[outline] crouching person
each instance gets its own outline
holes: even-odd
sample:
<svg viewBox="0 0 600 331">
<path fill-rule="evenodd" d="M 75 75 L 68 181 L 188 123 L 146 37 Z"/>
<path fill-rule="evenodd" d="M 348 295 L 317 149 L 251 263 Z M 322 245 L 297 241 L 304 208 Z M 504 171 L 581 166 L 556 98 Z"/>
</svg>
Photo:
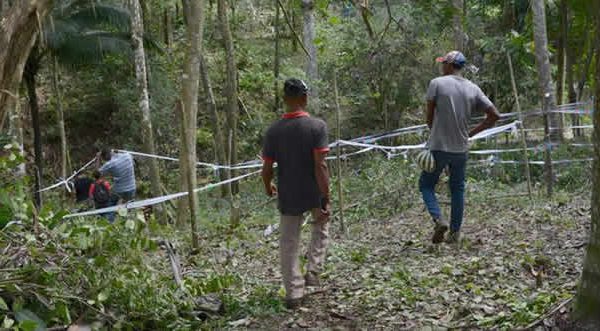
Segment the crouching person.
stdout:
<svg viewBox="0 0 600 331">
<path fill-rule="evenodd" d="M 300 79 L 288 79 L 284 86 L 284 99 L 288 112 L 269 128 L 265 137 L 263 149 L 263 165 L 262 176 L 267 196 L 278 196 L 278 205 L 280 213 L 280 259 L 283 281 L 286 293 L 285 306 L 290 309 L 298 308 L 302 303 L 305 286 L 318 286 L 320 273 L 324 262 L 328 240 L 328 224 L 330 212 L 329 193 L 329 175 L 325 158 L 329 150 L 327 140 L 327 127 L 324 121 L 311 117 L 305 110 L 307 105 L 308 87 Z M 306 212 L 312 213 L 311 232 L 311 241 L 309 246 L 307 272 L 304 277 L 301 273 L 299 259 L 301 226 Z M 277 188 L 272 182 L 274 174 L 273 163 L 277 163 Z"/>
<path fill-rule="evenodd" d="M 89 194 L 90 200 L 92 200 L 94 204 L 95 209 L 101 209 L 106 208 L 112 205 L 112 201 L 111 190 L 110 184 L 103 178 L 100 172 L 96 170 L 93 175 L 95 181 L 90 185 Z M 115 217 L 115 213 L 112 212 L 104 213 L 99 216 L 105 217 L 108 221 L 112 223 Z"/>
</svg>

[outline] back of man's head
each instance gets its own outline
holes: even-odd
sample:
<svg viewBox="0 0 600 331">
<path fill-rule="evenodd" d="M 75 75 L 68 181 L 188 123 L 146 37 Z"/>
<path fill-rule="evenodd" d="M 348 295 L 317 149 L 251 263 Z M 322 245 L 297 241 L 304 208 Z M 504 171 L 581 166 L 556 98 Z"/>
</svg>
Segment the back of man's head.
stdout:
<svg viewBox="0 0 600 331">
<path fill-rule="evenodd" d="M 99 180 L 102 176 L 100 172 L 101 171 L 96 170 L 93 172 L 93 176 L 95 180 Z"/>
<path fill-rule="evenodd" d="M 308 87 L 302 80 L 294 78 L 290 78 L 285 81 L 284 86 L 284 96 L 292 98 L 302 97 L 308 95 Z"/>
<path fill-rule="evenodd" d="M 107 148 L 103 148 L 101 151 L 101 156 L 103 160 L 108 161 L 112 158 L 112 153 L 111 149 Z"/>
<path fill-rule="evenodd" d="M 284 100 L 290 111 L 294 111 L 305 108 L 307 104 L 308 94 L 308 87 L 301 79 L 291 78 L 286 80 L 284 84 Z"/>
</svg>

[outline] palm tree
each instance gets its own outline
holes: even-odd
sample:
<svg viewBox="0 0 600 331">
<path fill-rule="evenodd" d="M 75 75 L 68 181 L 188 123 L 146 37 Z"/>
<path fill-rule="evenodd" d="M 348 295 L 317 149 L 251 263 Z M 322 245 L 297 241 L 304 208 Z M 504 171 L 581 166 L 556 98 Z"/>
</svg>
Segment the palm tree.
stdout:
<svg viewBox="0 0 600 331">
<path fill-rule="evenodd" d="M 98 64 L 108 55 L 132 56 L 130 29 L 130 14 L 126 9 L 99 2 L 84 0 L 66 0 L 57 3 L 45 22 L 42 34 L 38 38 L 27 60 L 23 76 L 28 94 L 34 135 L 35 173 L 35 201 L 37 206 L 41 206 L 41 195 L 37 192 L 40 188 L 43 171 L 41 143 L 41 133 L 39 119 L 39 105 L 36 91 L 37 83 L 37 75 L 45 57 L 51 57 L 53 63 L 60 63 L 71 68 L 76 68 L 81 65 Z M 58 98 L 59 123 L 60 127 L 63 165 L 63 176 L 66 176 L 66 139 L 60 98 Z M 55 78 L 54 87 L 58 88 L 56 82 Z M 58 70 L 56 65 L 53 70 Z"/>
</svg>

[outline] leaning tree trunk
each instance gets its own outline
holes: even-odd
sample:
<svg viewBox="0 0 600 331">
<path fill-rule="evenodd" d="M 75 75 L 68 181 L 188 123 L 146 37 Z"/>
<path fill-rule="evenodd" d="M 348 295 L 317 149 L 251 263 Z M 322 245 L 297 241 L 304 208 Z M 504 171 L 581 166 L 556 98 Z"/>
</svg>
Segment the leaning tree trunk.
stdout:
<svg viewBox="0 0 600 331">
<path fill-rule="evenodd" d="M 145 153 L 152 154 L 156 154 L 150 109 L 148 87 L 148 82 L 146 68 L 146 60 L 143 42 L 144 27 L 142 19 L 142 14 L 139 0 L 130 0 L 130 6 L 132 13 L 131 25 L 132 35 L 131 33 L 134 52 L 134 59 L 135 63 L 137 88 L 139 93 L 138 102 L 140 110 L 142 114 L 142 136 L 144 144 Z M 154 197 L 161 196 L 161 184 L 158 160 L 154 158 L 149 160 L 150 170 L 151 190 Z M 166 223 L 165 215 L 162 208 L 158 205 L 158 212 L 157 216 L 161 223 Z"/>
<path fill-rule="evenodd" d="M 68 170 L 67 143 L 65 126 L 63 106 L 62 103 L 62 92 L 59 85 L 60 78 L 59 77 L 59 69 L 58 62 L 55 56 L 52 57 L 53 62 L 52 71 L 53 71 L 52 84 L 53 91 L 55 95 L 56 101 L 56 108 L 58 119 L 58 126 L 61 144 L 61 174 L 62 178 L 67 178 Z"/>
<path fill-rule="evenodd" d="M 534 32 L 535 51 L 541 95 L 543 104 L 546 111 L 555 109 L 555 100 L 551 77 L 551 66 L 549 58 L 545 5 L 544 0 L 532 0 L 532 5 Z M 554 140 L 562 140 L 561 130 L 559 130 L 559 121 L 556 113 L 549 114 L 549 124 L 551 128 L 550 133 L 550 138 Z"/>
<path fill-rule="evenodd" d="M 557 121 L 553 120 L 556 116 L 549 116 L 548 111 L 555 109 L 553 92 L 552 88 L 549 55 L 547 43 L 546 22 L 544 0 L 532 0 L 532 6 L 534 25 L 534 36 L 536 59 L 538 69 L 539 83 L 540 87 L 539 90 L 543 105 L 546 142 L 548 147 L 553 138 L 560 138 L 553 134 L 556 129 Z M 546 148 L 545 155 L 546 155 L 545 164 L 547 187 L 547 192 L 550 197 L 553 192 L 553 167 L 549 148 Z"/>
<path fill-rule="evenodd" d="M 305 71 L 307 77 L 310 84 L 311 96 L 311 106 L 314 112 L 318 112 L 318 90 L 316 85 L 319 78 L 318 74 L 317 53 L 316 45 L 314 41 L 316 36 L 316 29 L 315 10 L 314 8 L 315 4 L 313 0 L 302 0 L 303 18 L 303 43 L 308 51 L 309 58 L 307 59 Z"/>
<path fill-rule="evenodd" d="M 41 193 L 43 172 L 43 159 L 42 152 L 41 133 L 39 115 L 39 105 L 36 88 L 37 87 L 36 78 L 39 68 L 39 55 L 36 46 L 30 55 L 27 61 L 24 72 L 24 79 L 28 95 L 30 113 L 33 131 L 34 151 L 35 162 L 34 173 L 35 182 L 33 195 L 35 205 L 39 210 L 42 205 Z"/>
<path fill-rule="evenodd" d="M 229 165 L 236 165 L 238 160 L 237 153 L 237 129 L 239 106 L 238 102 L 237 81 L 237 69 L 235 59 L 233 39 L 229 23 L 227 12 L 227 5 L 226 0 L 218 0 L 217 8 L 218 12 L 218 17 L 221 29 L 226 56 L 226 69 L 227 75 L 225 93 L 227 100 L 227 118 L 229 137 L 228 149 Z M 239 212 L 235 197 L 239 192 L 239 186 L 237 182 L 231 184 L 230 196 L 231 208 L 231 222 L 233 226 L 239 224 Z M 236 177 L 236 170 L 229 171 L 230 178 Z"/>
<path fill-rule="evenodd" d="M 204 17 L 204 0 L 189 0 L 187 8 L 189 12 L 186 14 L 187 18 L 187 41 L 188 47 L 183 69 L 182 82 L 181 129 L 181 141 L 182 147 L 180 153 L 180 165 L 187 170 L 184 174 L 187 178 L 182 176 L 181 183 L 187 187 L 185 188 L 188 192 L 189 215 L 192 233 L 192 246 L 197 249 L 199 246 L 199 241 L 197 227 L 197 211 L 198 207 L 195 189 L 197 183 L 196 172 L 196 138 L 198 106 L 198 94 L 200 78 L 200 66 L 202 55 L 202 48 Z"/>
<path fill-rule="evenodd" d="M 15 98 L 21 80 L 25 63 L 34 44 L 37 36 L 39 26 L 38 22 L 42 21 L 47 14 L 54 0 L 21 0 L 15 2 L 7 11 L 2 13 L 2 24 L 0 24 L 0 59 L 0 128 L 4 126 L 4 121 L 12 103 L 9 98 Z"/>
<path fill-rule="evenodd" d="M 464 39 L 463 24 L 463 0 L 452 0 L 453 12 L 454 12 L 453 17 L 454 42 L 455 50 L 460 50 L 458 51 L 464 52 L 464 43 L 465 37 Z"/>
<path fill-rule="evenodd" d="M 581 279 L 577 294 L 574 314 L 576 319 L 585 322 L 591 322 L 600 325 L 600 111 L 593 112 L 594 124 L 594 132 L 593 136 L 594 146 L 594 161 L 592 173 L 593 182 L 592 189 L 592 198 L 591 202 L 592 212 L 591 227 Z M 600 109 L 600 65 L 597 64 L 595 78 L 595 109 Z M 600 33 L 600 4 L 596 1 L 593 6 L 596 17 L 596 34 Z M 600 59 L 600 51 L 596 51 L 596 57 Z"/>
</svg>

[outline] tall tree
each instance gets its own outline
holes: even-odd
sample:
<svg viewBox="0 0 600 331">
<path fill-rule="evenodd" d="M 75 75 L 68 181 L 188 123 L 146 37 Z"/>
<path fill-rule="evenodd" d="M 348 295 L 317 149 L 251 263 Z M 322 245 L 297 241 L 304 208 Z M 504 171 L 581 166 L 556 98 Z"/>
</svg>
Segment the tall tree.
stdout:
<svg viewBox="0 0 600 331">
<path fill-rule="evenodd" d="M 531 0 L 532 8 L 534 33 L 535 51 L 540 90 L 543 106 L 545 110 L 551 110 L 555 109 L 555 95 L 552 84 L 551 75 L 551 67 L 548 46 L 547 29 L 545 8 L 545 4 L 544 0 Z M 556 113 L 549 115 L 550 134 L 552 139 L 558 140 L 562 139 L 561 134 L 561 130 L 558 129 L 560 124 Z"/>
<path fill-rule="evenodd" d="M 227 157 L 226 140 L 224 137 L 220 116 L 219 116 L 212 86 L 208 72 L 208 68 L 205 57 L 202 57 L 201 62 L 200 70 L 206 106 L 209 112 L 213 134 L 217 161 L 217 163 L 223 165 L 227 164 Z M 221 185 L 222 198 L 230 198 L 231 184 Z M 229 172 L 220 168 L 219 173 L 220 179 L 223 181 L 229 179 Z"/>
<path fill-rule="evenodd" d="M 59 84 L 60 80 L 60 76 L 58 62 L 56 56 L 52 56 L 52 88 L 55 95 L 55 104 L 57 113 L 58 121 L 58 126 L 61 144 L 61 174 L 62 178 L 67 178 L 68 170 L 68 159 L 67 140 L 65 126 L 63 105 L 62 98 L 62 91 Z"/>
<path fill-rule="evenodd" d="M 567 97 L 568 103 L 573 103 L 577 102 L 577 95 L 575 89 L 574 82 L 574 73 L 576 61 L 575 51 L 573 43 L 569 38 L 569 33 L 571 26 L 570 22 L 571 18 L 571 11 L 568 3 L 563 13 L 566 17 L 567 27 L 566 27 L 564 39 L 565 41 L 566 65 L 566 81 Z M 578 126 L 580 121 L 579 114 L 571 114 L 571 122 L 573 126 Z M 581 130 L 574 127 L 573 132 L 573 136 L 577 137 L 581 136 Z"/>
<path fill-rule="evenodd" d="M 315 42 L 316 33 L 315 10 L 315 4 L 314 0 L 302 0 L 303 22 L 303 43 L 308 52 L 308 58 L 306 64 L 305 72 L 310 84 L 312 101 L 311 106 L 315 109 L 318 105 L 318 90 L 316 85 L 319 78 L 318 74 L 317 53 Z M 313 110 L 317 112 L 317 109 Z"/>
<path fill-rule="evenodd" d="M 142 136 L 145 152 L 149 154 L 156 154 L 153 129 L 150 110 L 150 105 L 148 89 L 148 78 L 146 70 L 146 59 L 144 47 L 144 26 L 142 18 L 142 12 L 139 0 L 130 0 L 131 16 L 131 34 L 134 56 L 137 89 L 139 94 L 138 103 L 142 116 L 142 120 L 141 124 L 142 130 Z M 161 195 L 161 184 L 159 167 L 157 158 L 152 158 L 149 160 L 150 170 L 151 189 L 153 197 L 157 197 Z M 158 217 L 162 223 L 166 222 L 164 213 L 159 209 Z"/>
<path fill-rule="evenodd" d="M 237 68 L 235 58 L 235 53 L 232 33 L 230 28 L 227 10 L 227 0 L 218 0 L 217 4 L 218 18 L 222 36 L 223 45 L 225 49 L 226 57 L 226 76 L 225 91 L 227 114 L 227 121 L 228 127 L 227 134 L 229 138 L 227 149 L 230 164 L 236 164 L 238 159 L 237 152 L 237 129 L 239 106 L 238 100 L 237 75 Z M 234 182 L 231 187 L 233 195 L 238 193 L 238 186 Z M 233 170 L 230 176 L 236 176 Z"/>
<path fill-rule="evenodd" d="M 556 97 L 556 105 L 562 105 L 563 103 L 565 71 L 566 59 L 565 54 L 567 30 L 567 0 L 561 0 L 559 15 L 559 31 L 556 56 L 557 68 Z M 560 135 L 562 138 L 564 135 L 564 114 L 557 114 L 559 123 Z"/>
<path fill-rule="evenodd" d="M 182 171 L 181 175 L 181 184 L 188 193 L 189 220 L 192 232 L 192 244 L 194 248 L 199 248 L 199 242 L 197 228 L 197 207 L 198 207 L 195 189 L 197 183 L 196 172 L 196 140 L 198 105 L 198 94 L 200 79 L 200 67 L 202 55 L 202 48 L 204 17 L 204 0 L 188 0 L 184 12 L 187 17 L 187 26 L 186 37 L 188 46 L 184 62 L 182 78 L 182 92 L 180 109 L 181 133 L 180 167 Z"/>
<path fill-rule="evenodd" d="M 463 0 L 452 0 L 453 12 L 453 19 L 454 41 L 454 48 L 459 51 L 464 52 L 464 43 L 465 37 L 464 39 L 463 24 L 463 13 L 464 5 Z"/>
<path fill-rule="evenodd" d="M 17 144 L 21 155 L 24 155 L 23 132 L 23 120 L 22 116 L 21 103 L 18 95 L 16 95 L 15 98 L 11 98 L 8 100 L 14 103 L 9 106 L 10 111 L 9 114 L 9 131 L 8 133 L 12 141 Z M 14 174 L 19 177 L 24 177 L 26 174 L 26 170 L 25 163 L 21 163 Z"/>
<path fill-rule="evenodd" d="M 163 11 L 163 36 L 164 42 L 168 49 L 169 47 L 170 49 L 173 39 L 173 29 L 172 14 L 171 10 L 172 6 L 168 3 L 166 3 L 164 8 Z"/>
<path fill-rule="evenodd" d="M 583 266 L 583 270 L 577 294 L 574 314 L 576 319 L 585 322 L 594 322 L 596 326 L 600 325 L 600 111 L 593 112 L 594 128 L 595 128 L 593 137 L 594 147 L 594 160 L 592 172 L 592 180 L 593 178 L 591 205 L 592 211 L 591 227 Z M 600 65 L 597 65 L 595 76 L 595 110 L 600 109 L 600 75 Z M 595 16 L 596 22 L 595 34 L 600 34 L 600 2 L 594 1 L 589 4 Z M 600 50 L 596 49 L 596 58 L 600 60 Z"/>
<path fill-rule="evenodd" d="M 551 80 L 551 70 L 549 57 L 546 24 L 545 7 L 544 0 L 532 0 L 532 4 L 534 31 L 535 53 L 539 79 L 539 90 L 542 101 L 543 109 L 545 112 L 544 116 L 545 128 L 546 142 L 550 144 L 550 139 L 553 137 L 552 132 L 556 130 L 557 121 L 550 121 L 555 116 L 549 116 L 547 111 L 555 109 L 554 99 Z M 549 148 L 546 148 L 546 156 L 545 165 L 548 195 L 552 195 L 553 189 L 553 168 Z"/>
<path fill-rule="evenodd" d="M 22 77 L 24 67 L 30 52 L 36 40 L 39 30 L 39 20 L 44 18 L 48 13 L 54 0 L 22 0 L 17 1 L 2 14 L 2 24 L 0 24 L 0 63 L 0 128 L 3 127 L 6 114 L 10 111 L 9 107 L 14 103 L 8 99 L 14 98 Z"/>
<path fill-rule="evenodd" d="M 8 1 L 9 0 L 0 0 L 0 16 L 7 12 L 10 5 Z"/>
<path fill-rule="evenodd" d="M 273 72 L 274 74 L 274 100 L 273 107 L 274 113 L 278 111 L 280 107 L 279 86 L 280 57 L 280 11 L 279 0 L 274 0 L 274 4 L 276 9 L 274 23 L 275 41 L 274 64 Z"/>
<path fill-rule="evenodd" d="M 36 45 L 31 52 L 27 60 L 24 71 L 23 76 L 28 95 L 31 124 L 33 128 L 33 135 L 34 151 L 35 165 L 33 169 L 35 182 L 34 189 L 34 203 L 37 208 L 41 208 L 42 204 L 41 192 L 43 175 L 43 162 L 41 134 L 39 115 L 39 105 L 36 87 L 36 77 L 40 67 L 40 60 L 41 55 L 39 50 L 39 46 Z"/>
</svg>

